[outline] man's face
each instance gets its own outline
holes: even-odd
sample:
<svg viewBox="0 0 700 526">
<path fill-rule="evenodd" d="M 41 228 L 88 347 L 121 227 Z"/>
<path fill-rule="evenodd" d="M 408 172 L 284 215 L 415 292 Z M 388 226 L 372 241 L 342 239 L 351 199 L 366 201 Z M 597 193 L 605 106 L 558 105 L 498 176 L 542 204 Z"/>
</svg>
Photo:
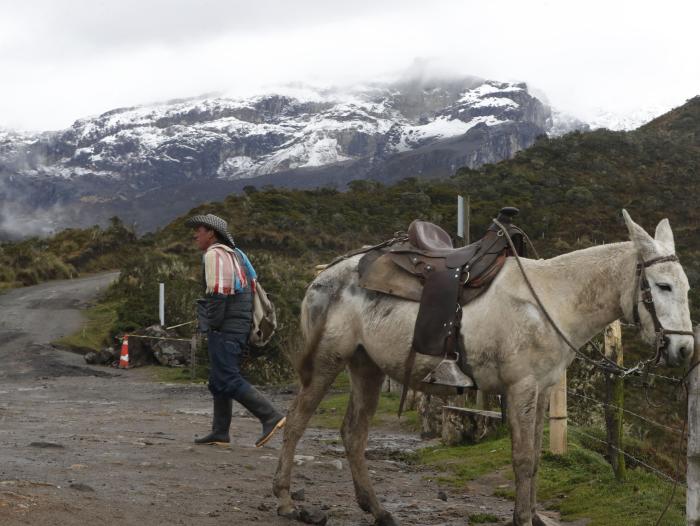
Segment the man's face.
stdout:
<svg viewBox="0 0 700 526">
<path fill-rule="evenodd" d="M 214 231 L 203 226 L 199 226 L 194 229 L 193 240 L 196 245 L 199 249 L 204 251 L 210 246 L 215 243 L 216 239 L 215 233 Z"/>
</svg>

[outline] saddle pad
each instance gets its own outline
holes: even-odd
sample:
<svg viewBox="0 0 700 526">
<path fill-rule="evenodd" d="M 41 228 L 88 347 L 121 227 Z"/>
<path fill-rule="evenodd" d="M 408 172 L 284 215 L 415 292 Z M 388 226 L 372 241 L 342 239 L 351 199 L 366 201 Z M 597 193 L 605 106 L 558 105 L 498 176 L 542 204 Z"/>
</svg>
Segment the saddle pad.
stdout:
<svg viewBox="0 0 700 526">
<path fill-rule="evenodd" d="M 368 254 L 360 260 L 359 268 L 360 272 L 360 286 L 369 290 L 380 292 L 413 301 L 420 302 L 423 290 L 423 285 L 417 277 L 395 264 L 389 253 L 378 256 Z M 366 257 L 368 261 L 364 262 Z"/>
</svg>

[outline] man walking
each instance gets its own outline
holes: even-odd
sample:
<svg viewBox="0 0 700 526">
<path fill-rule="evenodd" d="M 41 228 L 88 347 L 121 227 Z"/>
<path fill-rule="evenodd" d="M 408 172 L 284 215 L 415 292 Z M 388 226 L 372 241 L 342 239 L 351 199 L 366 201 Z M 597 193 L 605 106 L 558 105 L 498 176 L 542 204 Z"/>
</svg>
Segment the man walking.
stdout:
<svg viewBox="0 0 700 526">
<path fill-rule="evenodd" d="M 213 396 L 213 415 L 212 432 L 204 437 L 194 439 L 197 444 L 225 444 L 230 442 L 229 430 L 232 416 L 232 400 L 236 400 L 261 421 L 263 434 L 256 442 L 256 447 L 260 447 L 270 440 L 274 433 L 284 426 L 286 420 L 259 391 L 249 384 L 240 371 L 241 356 L 247 346 L 252 322 L 252 296 L 257 275 L 246 255 L 236 247 L 225 220 L 213 214 L 193 216 L 186 221 L 186 225 L 194 230 L 194 241 L 199 249 L 203 251 L 205 296 L 197 302 L 199 329 L 208 335 L 208 349 L 210 361 L 209 389 Z"/>
</svg>

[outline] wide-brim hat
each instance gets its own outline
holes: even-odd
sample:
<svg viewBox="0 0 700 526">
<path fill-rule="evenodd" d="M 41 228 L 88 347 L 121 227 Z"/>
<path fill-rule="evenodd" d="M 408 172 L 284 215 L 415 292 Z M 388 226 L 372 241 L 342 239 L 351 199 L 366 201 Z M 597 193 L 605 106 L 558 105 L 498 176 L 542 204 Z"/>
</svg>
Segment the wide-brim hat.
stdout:
<svg viewBox="0 0 700 526">
<path fill-rule="evenodd" d="M 235 243 L 233 237 L 228 229 L 227 222 L 223 219 L 213 214 L 207 214 L 203 215 L 196 215 L 191 217 L 186 220 L 185 225 L 188 227 L 195 228 L 199 226 L 203 226 L 212 230 L 219 234 L 222 242 L 232 248 L 235 248 Z"/>
</svg>

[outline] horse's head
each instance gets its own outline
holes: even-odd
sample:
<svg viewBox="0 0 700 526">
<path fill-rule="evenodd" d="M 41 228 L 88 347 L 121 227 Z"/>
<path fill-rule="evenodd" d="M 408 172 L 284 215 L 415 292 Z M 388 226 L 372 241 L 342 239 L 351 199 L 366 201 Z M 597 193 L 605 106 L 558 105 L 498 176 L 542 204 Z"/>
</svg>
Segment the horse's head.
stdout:
<svg viewBox="0 0 700 526">
<path fill-rule="evenodd" d="M 689 309 L 688 296 L 689 286 L 687 277 L 675 254 L 674 237 L 668 219 L 663 219 L 657 226 L 654 238 L 632 220 L 627 212 L 623 209 L 623 216 L 638 255 L 637 277 L 632 295 L 632 318 L 640 327 L 643 339 L 657 348 L 659 363 L 675 366 L 687 363 L 693 352 L 694 342 Z"/>
</svg>

